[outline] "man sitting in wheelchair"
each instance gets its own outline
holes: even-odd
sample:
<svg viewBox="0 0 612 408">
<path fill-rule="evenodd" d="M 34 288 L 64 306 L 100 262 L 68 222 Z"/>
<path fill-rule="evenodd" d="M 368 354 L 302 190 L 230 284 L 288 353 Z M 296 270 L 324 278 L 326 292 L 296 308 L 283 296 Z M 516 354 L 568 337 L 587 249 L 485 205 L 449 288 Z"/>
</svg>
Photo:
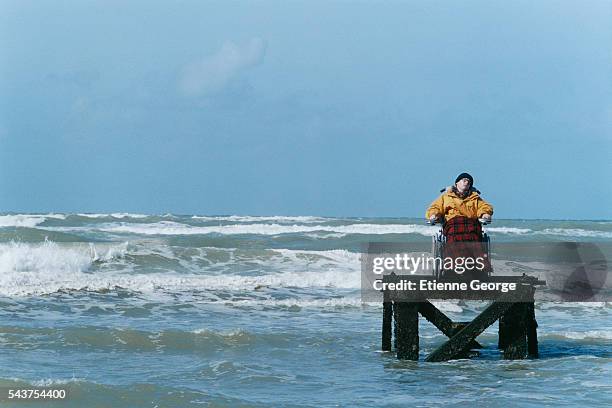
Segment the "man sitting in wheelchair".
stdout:
<svg viewBox="0 0 612 408">
<path fill-rule="evenodd" d="M 433 225 L 437 222 L 442 223 L 443 244 L 441 253 L 435 255 L 456 260 L 461 257 L 485 258 L 485 269 L 475 270 L 471 273 L 460 273 L 464 276 L 481 277 L 488 275 L 492 270 L 488 254 L 488 238 L 483 233 L 481 223 L 490 223 L 493 212 L 493 207 L 480 197 L 480 192 L 473 187 L 473 177 L 467 173 L 461 173 L 456 179 L 454 185 L 443 190 L 441 195 L 430 205 L 426 212 L 426 217 Z M 456 275 L 460 272 L 446 270 L 436 274 L 443 276 Z"/>
</svg>

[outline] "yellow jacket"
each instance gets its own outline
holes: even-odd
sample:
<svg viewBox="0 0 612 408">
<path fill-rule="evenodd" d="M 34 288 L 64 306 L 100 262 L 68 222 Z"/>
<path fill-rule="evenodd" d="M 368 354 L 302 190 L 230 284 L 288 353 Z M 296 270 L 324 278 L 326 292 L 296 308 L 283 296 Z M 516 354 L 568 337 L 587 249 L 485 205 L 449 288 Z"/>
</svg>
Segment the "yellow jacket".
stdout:
<svg viewBox="0 0 612 408">
<path fill-rule="evenodd" d="M 472 187 L 470 193 L 464 200 L 459 197 L 452 191 L 452 187 L 450 187 L 444 192 L 430 205 L 426 212 L 426 218 L 429 219 L 433 214 L 439 217 L 444 216 L 445 220 L 447 221 L 457 216 L 465 216 L 471 218 L 479 218 L 484 214 L 493 215 L 493 207 L 479 196 L 479 193 Z"/>
</svg>

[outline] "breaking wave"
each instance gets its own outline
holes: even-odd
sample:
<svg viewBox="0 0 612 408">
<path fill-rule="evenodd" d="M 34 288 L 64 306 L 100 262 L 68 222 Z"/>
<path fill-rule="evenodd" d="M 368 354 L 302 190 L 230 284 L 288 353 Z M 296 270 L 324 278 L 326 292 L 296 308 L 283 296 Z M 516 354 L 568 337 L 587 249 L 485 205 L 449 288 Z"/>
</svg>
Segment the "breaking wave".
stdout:
<svg viewBox="0 0 612 408">
<path fill-rule="evenodd" d="M 95 227 L 101 231 L 116 233 L 127 233 L 149 235 L 184 235 L 207 234 L 224 234 L 228 235 L 245 234 L 274 235 L 320 232 L 347 234 L 417 234 L 429 237 L 437 231 L 436 227 L 412 224 L 354 224 L 334 226 L 316 225 L 317 226 L 270 224 L 239 224 L 215 226 L 194 226 L 168 221 L 149 224 L 130 224 L 122 223 L 118 225 L 104 225 Z"/>
<path fill-rule="evenodd" d="M 236 254 L 236 250 L 230 249 L 205 248 L 204 255 L 210 250 L 228 252 L 227 268 L 221 271 L 209 270 L 196 259 L 191 267 L 191 273 L 177 273 L 171 269 L 156 273 L 155 268 L 137 272 L 134 264 L 142 258 L 148 260 L 153 256 L 162 265 L 171 261 L 188 262 L 191 258 L 177 259 L 175 254 L 167 247 L 161 247 L 155 252 L 143 252 L 141 247 L 131 247 L 126 243 L 111 245 L 101 251 L 92 245 L 62 246 L 49 241 L 39 244 L 29 244 L 14 242 L 0 245 L 0 294 L 11 296 L 41 295 L 63 291 L 99 291 L 120 288 L 143 293 L 162 291 L 179 292 L 183 291 L 248 290 L 263 288 L 333 288 L 358 289 L 360 283 L 359 254 L 343 250 L 311 251 L 280 249 L 266 250 L 262 253 Z M 268 264 L 267 271 L 260 272 L 256 275 L 242 274 L 234 269 L 235 263 Z M 105 261 L 112 264 L 106 269 L 98 267 L 100 263 L 104 266 Z M 117 270 L 115 263 L 125 267 Z"/>
<path fill-rule="evenodd" d="M 26 214 L 19 214 L 15 215 L 0 215 L 0 227 L 23 227 L 32 228 L 40 224 L 45 222 L 48 218 L 60 219 L 62 220 L 66 218 L 66 216 L 62 214 L 48 214 L 44 215 Z"/>
</svg>

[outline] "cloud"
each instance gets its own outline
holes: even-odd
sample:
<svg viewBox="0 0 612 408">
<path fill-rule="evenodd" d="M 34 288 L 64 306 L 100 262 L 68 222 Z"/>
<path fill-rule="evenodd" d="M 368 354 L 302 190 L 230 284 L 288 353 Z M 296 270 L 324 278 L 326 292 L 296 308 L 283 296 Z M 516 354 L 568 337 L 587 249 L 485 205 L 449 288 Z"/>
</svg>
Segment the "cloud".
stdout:
<svg viewBox="0 0 612 408">
<path fill-rule="evenodd" d="M 259 38 L 252 38 L 248 43 L 241 46 L 231 42 L 226 42 L 219 51 L 212 55 L 190 64 L 185 67 L 182 72 L 179 81 L 179 89 L 183 94 L 192 96 L 207 95 L 222 90 L 229 82 L 243 71 L 251 67 L 258 65 L 264 58 L 266 46 L 264 41 Z"/>
</svg>

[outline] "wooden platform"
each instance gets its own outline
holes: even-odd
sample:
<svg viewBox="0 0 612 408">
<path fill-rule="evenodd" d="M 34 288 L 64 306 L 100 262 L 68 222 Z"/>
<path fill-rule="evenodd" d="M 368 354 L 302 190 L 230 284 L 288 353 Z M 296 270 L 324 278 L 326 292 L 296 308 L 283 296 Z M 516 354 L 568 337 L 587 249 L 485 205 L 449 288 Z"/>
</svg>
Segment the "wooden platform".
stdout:
<svg viewBox="0 0 612 408">
<path fill-rule="evenodd" d="M 481 281 L 504 283 L 516 283 L 516 290 L 505 293 L 498 291 L 458 291 L 440 290 L 412 291 L 384 290 L 382 334 L 382 351 L 392 351 L 392 343 L 399 359 L 418 360 L 419 350 L 418 317 L 420 315 L 433 324 L 450 339 L 426 357 L 425 361 L 436 362 L 465 357 L 469 355 L 470 350 L 482 348 L 475 338 L 499 319 L 499 336 L 498 347 L 503 351 L 504 359 L 517 359 L 538 356 L 537 323 L 535 318 L 534 295 L 537 286 L 546 283 L 533 277 L 524 276 L 501 276 L 489 277 Z M 441 299 L 492 300 L 491 304 L 471 322 L 454 322 L 432 304 L 429 299 Z M 434 277 L 421 275 L 398 275 L 393 274 L 383 277 L 382 282 L 397 283 L 403 281 L 434 281 Z M 454 282 L 461 281 L 448 279 L 440 282 Z M 394 342 L 392 342 L 393 328 L 395 333 Z"/>
</svg>

